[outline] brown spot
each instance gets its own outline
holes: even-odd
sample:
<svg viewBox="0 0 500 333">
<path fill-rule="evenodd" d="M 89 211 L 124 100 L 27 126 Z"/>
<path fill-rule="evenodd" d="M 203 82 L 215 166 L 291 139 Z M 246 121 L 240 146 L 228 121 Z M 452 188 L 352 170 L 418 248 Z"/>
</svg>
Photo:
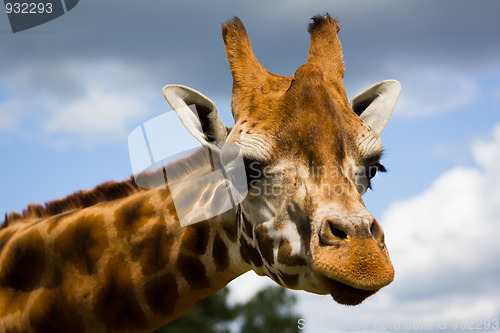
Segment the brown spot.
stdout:
<svg viewBox="0 0 500 333">
<path fill-rule="evenodd" d="M 172 274 L 166 272 L 166 274 L 158 276 L 146 283 L 144 288 L 145 298 L 148 305 L 154 314 L 164 316 L 170 315 L 174 313 L 176 302 L 179 297 L 178 288 L 176 280 Z"/>
<path fill-rule="evenodd" d="M 245 232 L 249 238 L 253 238 L 253 226 L 246 217 L 245 214 L 241 214 L 243 222 L 243 225 L 245 229 Z"/>
<path fill-rule="evenodd" d="M 296 288 L 298 284 L 299 275 L 297 274 L 292 274 L 280 273 L 280 275 L 286 287 L 291 288 Z"/>
<path fill-rule="evenodd" d="M 7 248 L 3 261 L 0 267 L 0 285 L 6 286 L 23 291 L 31 291 L 38 287 L 45 271 L 45 249 L 43 240 L 40 234 L 37 230 L 31 230 L 30 232 L 16 239 L 12 240 L 13 243 Z"/>
<path fill-rule="evenodd" d="M 248 244 L 244 238 L 245 237 L 240 237 L 240 255 L 244 262 L 250 263 L 251 262 L 250 258 L 248 254 L 249 251 L 248 246 L 249 248 Z"/>
<path fill-rule="evenodd" d="M 273 247 L 274 249 L 273 239 L 269 237 L 266 227 L 260 225 L 255 228 L 255 234 L 259 249 L 263 257 L 268 263 L 270 265 L 274 265 L 274 252 Z"/>
<path fill-rule="evenodd" d="M 54 252 L 67 263 L 73 265 L 83 274 L 89 275 L 94 273 L 98 261 L 107 248 L 109 244 L 105 227 L 103 216 L 99 215 L 95 216 L 82 216 L 66 226 L 66 230 L 57 237 L 54 242 Z"/>
<path fill-rule="evenodd" d="M 153 274 L 166 267 L 169 261 L 169 256 L 174 240 L 171 234 L 168 233 L 167 227 L 163 216 L 151 229 L 144 238 L 143 238 L 138 242 L 133 244 L 131 250 L 132 261 L 139 261 L 141 266 L 142 271 L 144 275 Z"/>
<path fill-rule="evenodd" d="M 190 286 L 192 290 L 197 290 L 210 287 L 210 282 L 206 274 L 206 270 L 204 265 L 199 258 L 192 256 L 184 255 L 180 255 L 177 262 L 177 267 Z"/>
<path fill-rule="evenodd" d="M 232 243 L 236 242 L 237 238 L 237 224 L 233 225 L 224 225 L 222 228 L 227 236 Z"/>
<path fill-rule="evenodd" d="M 136 233 L 147 221 L 146 217 L 149 212 L 147 210 L 148 207 L 140 200 L 136 200 L 135 202 L 130 203 L 126 203 L 122 205 L 122 209 L 117 210 L 115 213 L 115 222 L 114 224 L 118 233 L 118 237 L 130 239 L 130 237 Z"/>
<path fill-rule="evenodd" d="M 281 284 L 281 282 L 277 274 L 276 274 L 272 272 L 268 271 L 266 274 L 274 281 L 279 284 Z"/>
<path fill-rule="evenodd" d="M 185 229 L 181 240 L 183 248 L 191 251 L 197 255 L 203 255 L 206 251 L 208 246 L 208 242 L 210 234 L 210 230 L 207 220 L 199 223 L 187 226 Z"/>
<path fill-rule="evenodd" d="M 167 212 L 175 221 L 179 221 L 179 220 L 175 206 L 171 198 L 167 204 Z M 169 192 L 170 194 L 170 191 Z"/>
<path fill-rule="evenodd" d="M 278 251 L 278 262 L 284 265 L 289 266 L 303 266 L 307 264 L 305 260 L 305 259 L 298 255 L 291 255 L 292 249 L 290 242 L 286 239 L 282 238 L 280 242 L 279 248 Z"/>
<path fill-rule="evenodd" d="M 249 263 L 252 263 L 257 269 L 257 267 L 261 267 L 263 264 L 262 258 L 259 253 L 257 249 L 247 243 L 243 236 L 241 237 L 240 238 L 240 255 L 242 256 L 243 260 Z"/>
<path fill-rule="evenodd" d="M 212 253 L 217 270 L 220 271 L 227 269 L 229 266 L 229 256 L 228 249 L 221 237 L 217 234 L 215 237 L 213 244 Z"/>
<path fill-rule="evenodd" d="M 94 305 L 94 311 L 99 321 L 103 323 L 108 331 L 120 331 L 145 329 L 147 326 L 147 322 L 138 300 L 136 296 L 133 283 L 131 279 L 131 271 L 122 254 L 110 259 L 110 260 L 104 272 L 104 278 L 100 289 L 98 290 Z"/>
<path fill-rule="evenodd" d="M 46 283 L 44 283 L 44 287 L 50 289 L 55 288 L 59 286 L 64 282 L 63 279 L 63 275 L 60 267 L 55 266 L 57 267 L 51 267 L 51 272 L 50 277 Z"/>
<path fill-rule="evenodd" d="M 78 316 L 74 302 L 69 301 L 65 293 L 58 289 L 51 290 L 48 290 L 41 294 L 30 309 L 29 313 L 31 328 L 34 332 L 58 332 L 62 333 L 69 332 L 73 332 L 77 333 L 81 332 L 85 332 L 83 319 Z"/>
<path fill-rule="evenodd" d="M 297 231 L 301 239 L 301 245 L 304 246 L 304 253 L 310 253 L 310 246 L 312 229 L 312 223 L 310 219 L 306 217 L 301 213 L 301 209 L 297 203 L 293 203 L 289 206 L 287 208 L 288 215 L 292 217 L 293 215 L 297 227 Z M 310 202 L 306 202 L 306 205 L 310 205 Z"/>
</svg>

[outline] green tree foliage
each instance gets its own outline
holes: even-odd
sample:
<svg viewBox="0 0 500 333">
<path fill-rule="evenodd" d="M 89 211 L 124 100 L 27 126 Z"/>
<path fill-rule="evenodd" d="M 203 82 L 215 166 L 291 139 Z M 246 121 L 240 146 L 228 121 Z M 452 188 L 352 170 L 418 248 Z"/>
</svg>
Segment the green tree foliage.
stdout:
<svg viewBox="0 0 500 333">
<path fill-rule="evenodd" d="M 284 288 L 279 286 L 271 286 L 263 289 L 245 303 L 232 305 L 228 303 L 229 288 L 225 288 L 200 303 L 190 311 L 174 321 L 153 332 L 155 333 L 263 333 L 299 333 L 298 324 L 299 316 L 293 311 L 296 301 L 296 297 Z"/>
<path fill-rule="evenodd" d="M 299 332 L 298 325 L 299 316 L 294 313 L 293 308 L 296 302 L 296 297 L 283 287 L 276 286 L 272 286 L 259 291 L 256 295 L 245 304 L 238 306 L 238 312 L 243 320 L 239 333 L 259 333 L 263 332 L 270 333 L 292 333 Z"/>
</svg>

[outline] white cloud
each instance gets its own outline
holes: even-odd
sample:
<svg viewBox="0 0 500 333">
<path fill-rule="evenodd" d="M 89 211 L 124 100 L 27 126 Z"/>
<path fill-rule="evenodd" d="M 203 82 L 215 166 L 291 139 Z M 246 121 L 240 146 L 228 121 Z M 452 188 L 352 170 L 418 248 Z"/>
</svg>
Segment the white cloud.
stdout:
<svg viewBox="0 0 500 333">
<path fill-rule="evenodd" d="M 104 93 L 95 91 L 79 100 L 73 101 L 54 111 L 52 117 L 48 119 L 45 125 L 45 130 L 49 133 L 65 132 L 83 137 L 97 137 L 110 139 L 117 138 L 122 139 L 127 133 L 127 124 L 132 120 L 136 120 L 147 114 L 147 106 L 142 101 L 126 96 L 110 93 Z"/>
<path fill-rule="evenodd" d="M 498 220 L 500 213 L 500 177 L 498 173 L 500 162 L 500 125 L 495 128 L 493 141 L 487 142 L 476 142 L 471 150 L 478 167 L 469 168 L 457 167 L 442 174 L 427 191 L 414 198 L 393 204 L 383 217 L 390 248 L 396 255 L 395 260 L 400 260 L 404 273 L 414 277 L 419 272 L 436 272 L 450 267 L 461 269 L 479 268 L 484 266 L 486 260 L 493 255 L 500 255 L 500 243 L 495 242 L 496 233 L 500 232 L 500 224 Z"/>
<path fill-rule="evenodd" d="M 7 100 L 0 103 L 0 132 L 3 131 L 11 130 L 16 128 L 19 121 L 20 111 L 20 104 L 13 100 Z"/>
<path fill-rule="evenodd" d="M 383 221 L 388 244 L 397 272 L 397 282 L 395 288 L 390 291 L 395 303 L 401 302 L 410 308 L 414 305 L 412 300 L 420 295 L 421 300 L 437 305 L 435 310 L 423 312 L 436 320 L 447 318 L 480 318 L 500 314 L 500 286 L 497 282 L 500 271 L 500 243 L 497 238 L 500 233 L 500 175 L 497 170 L 500 163 L 500 124 L 495 127 L 492 140 L 474 143 L 472 147 L 472 154 L 477 165 L 469 168 L 456 167 L 442 174 L 428 190 L 414 198 L 393 204 L 384 215 Z"/>
<path fill-rule="evenodd" d="M 114 60 L 104 60 L 88 62 L 80 60 L 73 60 L 53 65 L 49 68 L 35 62 L 14 70 L 2 76 L 2 85 L 9 94 L 9 100 L 0 105 L 0 131 L 8 129 L 17 133 L 25 138 L 29 138 L 60 147 L 67 147 L 75 144 L 86 146 L 124 140 L 131 128 L 149 115 L 152 104 L 157 100 L 161 101 L 161 87 L 151 87 L 148 80 L 148 73 L 141 68 Z"/>
<path fill-rule="evenodd" d="M 426 69 L 418 68 L 402 71 L 399 78 L 403 87 L 402 93 L 398 102 L 398 115 L 411 118 L 420 118 L 448 112 L 470 105 L 479 97 L 479 87 L 477 82 L 470 76 L 459 76 L 456 71 L 450 71 L 438 68 L 430 68 Z"/>
<path fill-rule="evenodd" d="M 498 168 L 500 161 L 500 125 L 497 125 L 493 132 L 493 140 L 484 142 L 480 141 L 474 144 L 473 149 L 474 155 L 477 161 L 487 172 L 492 174 L 492 176 L 498 177 L 499 173 L 494 171 L 499 169 Z"/>
</svg>

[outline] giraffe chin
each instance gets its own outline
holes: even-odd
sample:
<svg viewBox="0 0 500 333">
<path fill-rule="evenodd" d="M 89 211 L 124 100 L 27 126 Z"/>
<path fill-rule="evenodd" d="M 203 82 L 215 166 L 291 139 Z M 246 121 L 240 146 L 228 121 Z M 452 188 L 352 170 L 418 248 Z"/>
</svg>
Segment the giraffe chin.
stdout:
<svg viewBox="0 0 500 333">
<path fill-rule="evenodd" d="M 376 293 L 380 289 L 374 290 L 364 290 L 353 287 L 343 283 L 324 276 L 321 276 L 320 280 L 324 286 L 328 289 L 330 294 L 335 301 L 340 304 L 345 305 L 349 305 L 354 306 L 360 304 L 367 298 Z"/>
</svg>

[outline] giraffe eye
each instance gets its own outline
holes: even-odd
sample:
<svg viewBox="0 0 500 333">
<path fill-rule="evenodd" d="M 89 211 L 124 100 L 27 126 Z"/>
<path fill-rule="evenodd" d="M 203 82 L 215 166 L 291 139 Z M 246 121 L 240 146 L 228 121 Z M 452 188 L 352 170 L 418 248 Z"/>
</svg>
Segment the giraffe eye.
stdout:
<svg viewBox="0 0 500 333">
<path fill-rule="evenodd" d="M 369 179 L 373 179 L 375 176 L 377 172 L 385 172 L 387 171 L 385 167 L 381 164 L 377 162 L 377 163 L 374 164 L 368 167 L 366 171 L 366 175 L 368 178 Z"/>
<path fill-rule="evenodd" d="M 374 178 L 377 172 L 385 172 L 387 171 L 385 167 L 381 164 L 378 162 L 370 166 L 365 170 L 365 175 L 368 179 L 368 188 L 372 189 L 370 180 Z"/>
</svg>

